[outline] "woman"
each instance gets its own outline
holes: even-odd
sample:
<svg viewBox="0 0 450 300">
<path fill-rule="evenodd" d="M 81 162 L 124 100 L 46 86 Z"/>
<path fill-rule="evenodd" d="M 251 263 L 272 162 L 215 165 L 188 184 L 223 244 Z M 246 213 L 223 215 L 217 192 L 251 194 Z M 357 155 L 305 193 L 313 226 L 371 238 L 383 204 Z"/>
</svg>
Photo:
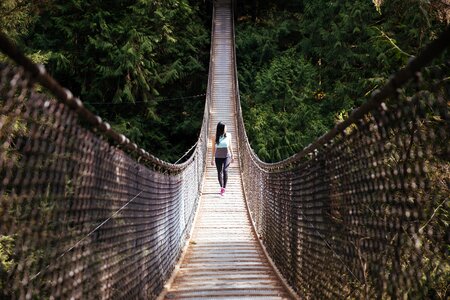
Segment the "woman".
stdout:
<svg viewBox="0 0 450 300">
<path fill-rule="evenodd" d="M 231 141 L 231 135 L 226 132 L 226 125 L 220 121 L 217 125 L 215 137 L 212 140 L 212 156 L 211 165 L 213 166 L 215 162 L 218 174 L 218 178 L 220 186 L 220 195 L 223 196 L 225 192 L 228 176 L 228 168 L 230 163 L 234 161 L 232 148 Z"/>
</svg>

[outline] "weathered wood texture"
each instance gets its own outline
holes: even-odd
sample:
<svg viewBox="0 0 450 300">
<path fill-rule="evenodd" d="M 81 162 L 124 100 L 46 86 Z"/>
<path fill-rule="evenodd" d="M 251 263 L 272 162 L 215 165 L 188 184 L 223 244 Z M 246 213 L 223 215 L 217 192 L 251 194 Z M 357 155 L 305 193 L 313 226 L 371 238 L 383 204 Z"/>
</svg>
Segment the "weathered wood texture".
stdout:
<svg viewBox="0 0 450 300">
<path fill-rule="evenodd" d="M 211 142 L 209 142 L 207 161 L 207 168 L 200 205 L 194 231 L 187 250 L 174 279 L 165 295 L 165 299 L 194 298 L 225 298 L 243 299 L 247 298 L 282 299 L 287 299 L 288 295 L 267 260 L 253 231 L 244 200 L 241 182 L 241 176 L 238 162 L 239 156 L 237 152 L 233 91 L 233 66 L 232 55 L 233 51 L 231 9 L 230 1 L 216 2 L 214 31 L 212 104 L 211 129 L 210 136 L 214 135 L 217 122 L 221 121 L 226 123 L 228 132 L 232 134 L 236 159 L 229 169 L 229 178 L 225 195 L 220 197 L 216 168 L 210 164 L 211 158 Z"/>
</svg>

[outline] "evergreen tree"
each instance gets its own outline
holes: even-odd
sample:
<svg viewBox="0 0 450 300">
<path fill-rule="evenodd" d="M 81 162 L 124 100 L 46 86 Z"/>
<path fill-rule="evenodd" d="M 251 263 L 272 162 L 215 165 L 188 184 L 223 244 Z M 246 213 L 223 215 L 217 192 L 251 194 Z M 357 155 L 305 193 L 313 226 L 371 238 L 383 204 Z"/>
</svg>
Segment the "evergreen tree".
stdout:
<svg viewBox="0 0 450 300">
<path fill-rule="evenodd" d="M 302 0 L 303 1 L 247 2 L 240 6 L 236 39 L 240 90 L 245 120 L 252 145 L 261 158 L 268 161 L 277 161 L 296 153 L 331 128 L 337 120 L 367 100 L 373 90 L 382 86 L 389 76 L 414 56 L 448 24 L 450 8 L 442 1 L 398 0 L 375 1 L 377 5 L 368 0 L 346 1 L 324 1 Z M 258 12 L 257 17 L 251 18 L 255 4 Z"/>
<path fill-rule="evenodd" d="M 23 38 L 28 48 L 50 54 L 47 68 L 52 75 L 65 86 L 69 88 L 85 102 L 88 107 L 108 121 L 118 130 L 140 145 L 163 159 L 176 160 L 197 138 L 201 122 L 204 102 L 199 99 L 193 99 L 194 103 L 189 105 L 184 101 L 165 103 L 162 99 L 203 93 L 206 89 L 209 41 L 207 11 L 194 1 L 180 0 L 157 1 L 145 0 L 121 0 L 110 2 L 101 1 L 57 0 L 48 0 L 46 5 L 42 7 L 33 28 Z M 173 127 L 174 118 L 183 120 Z M 173 139 L 180 134 L 186 134 L 182 139 Z"/>
</svg>

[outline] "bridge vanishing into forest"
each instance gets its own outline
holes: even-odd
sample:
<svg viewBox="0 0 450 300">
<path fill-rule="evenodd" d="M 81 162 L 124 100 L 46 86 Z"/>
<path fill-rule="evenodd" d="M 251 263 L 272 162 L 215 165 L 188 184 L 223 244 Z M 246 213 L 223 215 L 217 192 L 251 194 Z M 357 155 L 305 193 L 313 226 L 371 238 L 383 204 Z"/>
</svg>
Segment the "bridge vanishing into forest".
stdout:
<svg viewBox="0 0 450 300">
<path fill-rule="evenodd" d="M 0 64 L 0 299 L 178 299 L 182 298 L 349 299 L 446 298 L 449 294 L 449 217 L 450 173 L 449 64 L 426 66 L 450 46 L 449 28 L 379 90 L 347 119 L 296 155 L 278 163 L 264 163 L 254 153 L 248 142 L 242 116 L 237 78 L 232 0 L 214 1 L 210 66 L 203 122 L 196 147 L 185 163 L 173 164 L 162 161 L 140 148 L 85 108 L 80 100 L 62 87 L 39 66 L 27 59 L 4 35 L 0 35 L 0 49 L 17 63 Z M 210 138 L 219 119 L 227 124 L 236 149 L 237 158 L 230 171 L 229 186 L 225 197 L 219 197 L 215 168 L 208 163 L 211 156 Z"/>
</svg>

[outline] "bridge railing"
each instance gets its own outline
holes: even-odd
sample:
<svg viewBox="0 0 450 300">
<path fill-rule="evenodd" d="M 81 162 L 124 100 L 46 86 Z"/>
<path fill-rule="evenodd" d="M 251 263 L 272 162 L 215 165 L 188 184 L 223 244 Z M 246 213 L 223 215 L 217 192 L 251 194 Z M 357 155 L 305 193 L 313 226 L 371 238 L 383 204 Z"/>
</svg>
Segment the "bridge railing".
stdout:
<svg viewBox="0 0 450 300">
<path fill-rule="evenodd" d="M 173 269 L 191 227 L 199 196 L 204 171 L 209 119 L 209 86 L 205 106 L 203 124 L 195 149 L 190 157 L 182 164 L 172 164 L 159 160 L 111 129 L 109 125 L 83 107 L 82 102 L 61 86 L 41 68 L 23 56 L 5 36 L 0 35 L 0 48 L 19 65 L 8 63 L 0 64 L 0 299 L 119 299 L 154 298 L 161 290 L 165 281 Z"/>
<path fill-rule="evenodd" d="M 445 50 L 449 53 L 450 32 L 449 28 L 403 69 L 396 73 L 384 87 L 374 93 L 370 100 L 352 113 L 349 118 L 297 154 L 283 161 L 271 164 L 261 161 L 251 148 L 246 133 L 241 109 L 237 77 L 235 83 L 236 89 L 239 147 L 245 196 L 250 209 L 253 221 L 269 255 L 288 283 L 302 299 L 425 299 L 445 299 L 448 295 L 449 249 L 450 150 L 449 145 L 450 123 L 449 115 L 450 63 L 424 69 L 425 65 Z"/>
</svg>

